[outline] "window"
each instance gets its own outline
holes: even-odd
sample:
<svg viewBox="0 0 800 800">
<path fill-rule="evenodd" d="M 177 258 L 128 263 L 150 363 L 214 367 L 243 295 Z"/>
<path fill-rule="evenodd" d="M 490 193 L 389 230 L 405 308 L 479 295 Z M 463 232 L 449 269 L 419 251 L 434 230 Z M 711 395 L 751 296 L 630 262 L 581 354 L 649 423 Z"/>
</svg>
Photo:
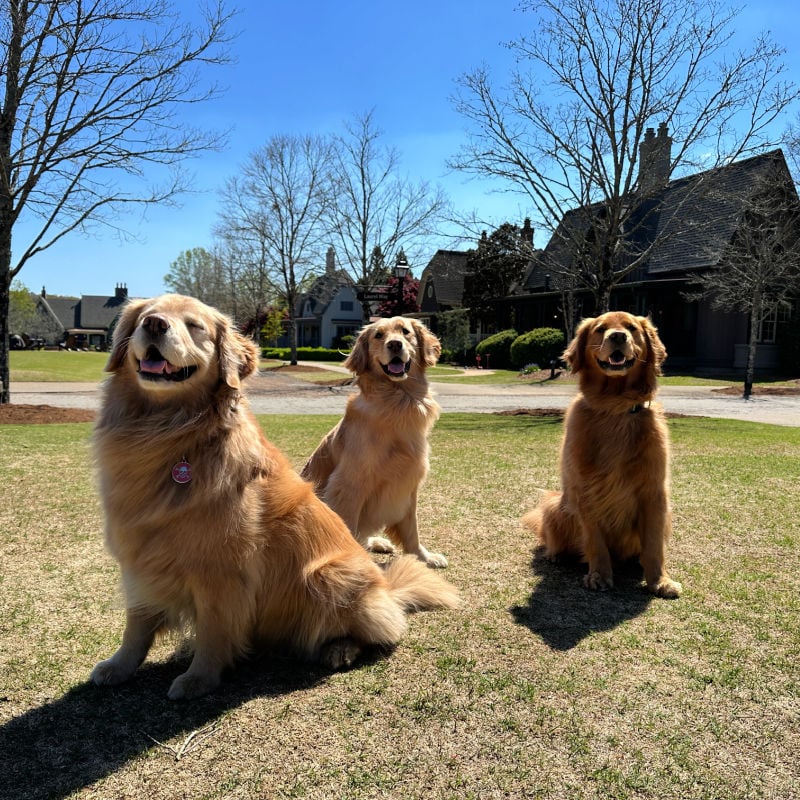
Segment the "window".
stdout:
<svg viewBox="0 0 800 800">
<path fill-rule="evenodd" d="M 776 342 L 776 336 L 777 326 L 779 322 L 786 322 L 790 319 L 791 311 L 787 306 L 782 306 L 777 309 L 773 309 L 763 317 L 759 325 L 758 336 L 758 342 L 762 343 L 773 344 Z"/>
<path fill-rule="evenodd" d="M 342 300 L 340 303 L 340 311 L 353 311 L 353 301 L 349 301 Z"/>
</svg>

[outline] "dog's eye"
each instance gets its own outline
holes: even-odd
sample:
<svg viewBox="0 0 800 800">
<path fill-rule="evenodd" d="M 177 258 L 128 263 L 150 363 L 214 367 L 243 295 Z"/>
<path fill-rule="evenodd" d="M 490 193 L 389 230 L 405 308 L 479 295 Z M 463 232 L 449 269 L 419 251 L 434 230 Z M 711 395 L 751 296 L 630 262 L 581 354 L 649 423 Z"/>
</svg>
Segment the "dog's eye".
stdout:
<svg viewBox="0 0 800 800">
<path fill-rule="evenodd" d="M 405 335 L 410 335 L 411 331 L 404 327 L 401 332 Z"/>
<path fill-rule="evenodd" d="M 186 326 L 190 328 L 196 329 L 202 331 L 205 329 L 202 323 L 194 319 L 190 319 L 185 321 Z"/>
<path fill-rule="evenodd" d="M 630 323 L 626 325 L 627 330 L 633 333 L 637 331 L 637 327 L 634 323 Z"/>
<path fill-rule="evenodd" d="M 374 338 L 377 339 L 382 339 L 384 335 L 382 332 L 379 331 L 375 333 Z"/>
<path fill-rule="evenodd" d="M 599 334 L 605 333 L 607 329 L 605 325 L 601 325 L 596 328 L 596 333 L 601 333 Z"/>
</svg>

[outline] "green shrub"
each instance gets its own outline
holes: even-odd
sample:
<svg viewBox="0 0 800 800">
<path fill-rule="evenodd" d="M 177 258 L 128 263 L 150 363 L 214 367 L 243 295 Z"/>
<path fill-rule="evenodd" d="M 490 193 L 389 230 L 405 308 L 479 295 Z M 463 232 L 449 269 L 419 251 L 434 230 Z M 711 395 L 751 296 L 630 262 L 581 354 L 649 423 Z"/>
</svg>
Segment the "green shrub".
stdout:
<svg viewBox="0 0 800 800">
<path fill-rule="evenodd" d="M 559 359 L 564 349 L 565 343 L 564 333 L 558 329 L 546 327 L 534 329 L 521 335 L 514 340 L 510 347 L 510 357 L 512 365 L 518 369 L 534 362 L 542 368 L 549 368 L 551 361 Z"/>
<path fill-rule="evenodd" d="M 347 352 L 342 352 L 336 349 L 299 347 L 297 350 L 297 359 L 300 361 L 343 361 L 347 356 Z M 262 349 L 262 358 L 266 359 L 287 360 L 291 358 L 291 352 L 290 348 L 280 348 L 268 347 Z"/>
<path fill-rule="evenodd" d="M 511 367 L 510 353 L 511 345 L 518 336 L 517 332 L 513 328 L 498 332 L 481 341 L 476 348 L 476 356 L 482 356 L 482 365 L 486 368 L 507 369 Z"/>
</svg>

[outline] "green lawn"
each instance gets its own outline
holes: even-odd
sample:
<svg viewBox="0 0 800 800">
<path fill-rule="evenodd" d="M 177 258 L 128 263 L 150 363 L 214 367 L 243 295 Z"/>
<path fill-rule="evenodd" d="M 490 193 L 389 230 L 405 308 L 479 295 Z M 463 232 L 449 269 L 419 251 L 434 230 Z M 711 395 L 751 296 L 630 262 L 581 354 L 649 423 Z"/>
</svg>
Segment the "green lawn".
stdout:
<svg viewBox="0 0 800 800">
<path fill-rule="evenodd" d="M 53 382 L 96 382 L 103 379 L 103 370 L 109 354 L 96 352 L 12 351 L 10 357 L 11 381 Z M 502 385 L 540 382 L 541 378 L 521 378 L 516 370 L 500 370 L 483 373 L 472 372 L 466 376 L 461 369 L 448 365 L 438 365 L 427 371 L 430 380 L 474 384 Z M 705 378 L 688 375 L 668 375 L 661 378 L 661 385 L 737 385 L 742 383 L 742 377 Z M 293 372 L 291 377 L 312 382 L 324 382 L 340 380 L 346 377 L 340 371 L 330 370 L 320 373 L 319 368 L 325 369 L 329 364 L 320 361 L 316 369 L 306 372 Z M 261 369 L 274 369 L 286 362 L 262 361 Z M 761 382 L 779 386 L 782 381 L 769 380 Z"/>
<path fill-rule="evenodd" d="M 108 354 L 94 351 L 10 351 L 10 381 L 53 382 L 95 382 L 102 380 L 104 367 L 108 360 Z"/>
<path fill-rule="evenodd" d="M 85 683 L 94 662 L 118 646 L 124 620 L 115 591 L 117 569 L 101 545 L 101 516 L 92 480 L 88 425 L 0 426 L 0 539 L 4 561 L 0 576 L 0 763 L 0 798 L 120 798 L 158 800 L 177 798 L 546 798 L 554 800 L 748 800 L 796 798 L 800 775 L 800 569 L 800 429 L 704 418 L 672 420 L 674 536 L 669 555 L 670 571 L 685 587 L 677 601 L 653 599 L 632 570 L 618 570 L 615 590 L 596 594 L 582 589 L 580 565 L 550 563 L 538 557 L 518 521 L 542 488 L 556 488 L 559 419 L 447 413 L 433 430 L 430 478 L 420 494 L 422 540 L 451 560 L 446 575 L 464 594 L 463 610 L 414 615 L 407 635 L 393 655 L 332 675 L 277 654 L 257 657 L 231 671 L 217 694 L 189 704 L 171 704 L 164 696 L 171 680 L 185 665 L 167 645 L 159 646 L 131 683 L 116 689 L 98 689 Z M 336 418 L 269 415 L 260 419 L 266 432 L 299 467 Z"/>
</svg>

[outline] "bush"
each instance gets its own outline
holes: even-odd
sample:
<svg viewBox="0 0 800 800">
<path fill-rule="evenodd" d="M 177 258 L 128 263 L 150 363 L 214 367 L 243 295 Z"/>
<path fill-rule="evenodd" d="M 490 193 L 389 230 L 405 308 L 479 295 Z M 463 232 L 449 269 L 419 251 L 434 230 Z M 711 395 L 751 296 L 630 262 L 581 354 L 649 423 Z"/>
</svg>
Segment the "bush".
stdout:
<svg viewBox="0 0 800 800">
<path fill-rule="evenodd" d="M 510 353 L 511 345 L 518 336 L 517 332 L 513 328 L 498 332 L 481 341 L 476 348 L 476 356 L 481 356 L 483 366 L 487 368 L 506 369 L 511 367 Z"/>
<path fill-rule="evenodd" d="M 297 359 L 300 361 L 342 361 L 347 357 L 347 353 L 343 353 L 336 349 L 299 347 L 297 350 Z M 291 356 L 291 352 L 290 348 L 278 348 L 268 347 L 262 349 L 262 358 L 268 359 L 285 360 L 290 360 Z"/>
<path fill-rule="evenodd" d="M 510 347 L 510 359 L 513 366 L 519 368 L 534 362 L 544 368 L 549 368 L 551 361 L 559 359 L 564 349 L 565 343 L 564 333 L 558 329 L 550 328 L 537 328 L 521 335 L 514 340 Z"/>
</svg>

